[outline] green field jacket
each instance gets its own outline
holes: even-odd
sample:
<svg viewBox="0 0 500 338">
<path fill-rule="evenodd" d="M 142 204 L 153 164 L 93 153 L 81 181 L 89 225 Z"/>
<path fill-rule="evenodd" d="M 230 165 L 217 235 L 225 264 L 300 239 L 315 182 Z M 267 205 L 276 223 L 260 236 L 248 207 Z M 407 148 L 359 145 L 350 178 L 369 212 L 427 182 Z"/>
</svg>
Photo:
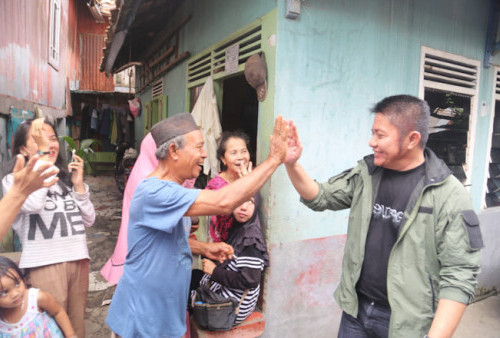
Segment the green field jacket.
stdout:
<svg viewBox="0 0 500 338">
<path fill-rule="evenodd" d="M 451 173 L 447 166 L 432 151 L 425 149 L 425 176 L 417 185 L 410 197 L 398 237 L 389 257 L 387 276 L 388 301 L 391 307 L 391 315 L 389 333 L 389 337 L 423 337 L 430 328 L 439 299 L 448 299 L 467 304 L 472 300 L 477 282 L 476 278 L 480 271 L 480 249 L 483 245 L 477 216 L 474 212 L 469 194 L 463 186 Z M 359 161 L 357 166 L 338 175 L 319 185 L 319 193 L 312 201 L 301 200 L 310 208 L 317 211 L 328 209 L 333 210 L 350 209 L 340 284 L 334 294 L 336 301 L 345 312 L 356 318 L 358 311 L 358 301 L 356 287 L 362 268 L 365 250 L 365 244 L 372 213 L 373 203 L 384 169 L 373 165 L 373 154 Z"/>
</svg>

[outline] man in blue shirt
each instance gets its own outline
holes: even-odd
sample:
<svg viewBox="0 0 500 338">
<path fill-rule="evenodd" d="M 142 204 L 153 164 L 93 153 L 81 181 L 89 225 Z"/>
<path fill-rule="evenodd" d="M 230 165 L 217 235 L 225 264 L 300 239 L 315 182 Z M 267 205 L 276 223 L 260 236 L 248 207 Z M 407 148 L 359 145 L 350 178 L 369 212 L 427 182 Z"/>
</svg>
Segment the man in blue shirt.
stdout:
<svg viewBox="0 0 500 338">
<path fill-rule="evenodd" d="M 157 168 L 137 188 L 131 203 L 128 239 L 128 252 L 123 275 L 115 292 L 106 322 L 113 332 L 123 337 L 180 337 L 186 332 L 185 315 L 191 271 L 191 252 L 188 243 L 188 237 L 190 224 L 188 216 L 227 214 L 256 193 L 277 168 L 285 159 L 287 148 L 288 124 L 281 116 L 277 116 L 270 144 L 269 157 L 249 174 L 217 191 L 188 189 L 181 186 L 184 181 L 198 176 L 206 156 L 202 134 L 189 113 L 182 113 L 160 121 L 150 130 L 157 145 L 156 157 L 160 160 Z M 232 254 L 227 245 L 220 243 L 216 250 L 207 250 L 212 256 Z M 195 252 L 208 248 L 196 243 L 191 243 L 191 249 Z"/>
</svg>

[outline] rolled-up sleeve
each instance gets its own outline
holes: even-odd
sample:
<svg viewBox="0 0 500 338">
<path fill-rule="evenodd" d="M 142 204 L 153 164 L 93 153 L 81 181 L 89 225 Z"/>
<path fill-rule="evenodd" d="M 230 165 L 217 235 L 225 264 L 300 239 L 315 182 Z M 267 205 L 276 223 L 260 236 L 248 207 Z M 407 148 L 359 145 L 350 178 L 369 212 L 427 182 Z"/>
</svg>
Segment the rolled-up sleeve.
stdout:
<svg viewBox="0 0 500 338">
<path fill-rule="evenodd" d="M 478 218 L 472 210 L 458 210 L 456 206 L 465 205 L 458 200 L 448 203 L 449 209 L 442 212 L 440 216 L 438 232 L 437 254 L 441 265 L 439 286 L 440 288 L 439 297 L 442 299 L 448 299 L 467 304 L 474 298 L 474 294 L 477 283 L 477 277 L 481 270 L 481 255 L 479 250 L 482 246 L 482 242 Z"/>
<path fill-rule="evenodd" d="M 85 188 L 85 193 L 79 193 L 73 190 L 72 191 L 72 195 L 77 204 L 81 214 L 83 222 L 86 227 L 90 227 L 94 224 L 96 216 L 94 207 L 90 199 L 89 188 L 87 184 L 84 184 Z"/>
<path fill-rule="evenodd" d="M 327 209 L 334 210 L 338 210 L 350 208 L 355 187 L 355 181 L 358 176 L 359 170 L 355 168 L 344 171 L 338 175 L 332 177 L 326 182 L 322 183 L 318 183 L 319 189 L 318 195 L 314 199 L 310 200 L 300 199 L 302 203 L 311 209 L 317 211 L 322 211 Z"/>
</svg>

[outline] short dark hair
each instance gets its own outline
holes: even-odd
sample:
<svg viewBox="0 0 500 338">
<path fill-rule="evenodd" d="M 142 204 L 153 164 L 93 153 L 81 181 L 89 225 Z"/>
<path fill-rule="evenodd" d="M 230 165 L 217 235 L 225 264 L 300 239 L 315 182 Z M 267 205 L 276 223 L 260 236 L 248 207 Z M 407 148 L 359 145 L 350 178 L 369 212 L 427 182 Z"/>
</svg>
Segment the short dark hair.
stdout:
<svg viewBox="0 0 500 338">
<path fill-rule="evenodd" d="M 420 133 L 421 137 L 419 145 L 424 149 L 428 139 L 429 133 L 430 108 L 426 101 L 410 95 L 396 95 L 387 97 L 376 104 L 371 110 L 372 113 L 380 113 L 386 116 L 397 128 L 400 134 L 401 139 L 408 135 L 412 131 L 417 131 Z"/>
<path fill-rule="evenodd" d="M 11 279 L 16 283 L 25 282 L 24 275 L 21 270 L 16 263 L 9 259 L 9 258 L 2 256 L 0 256 L 0 278 L 3 277 L 7 277 Z M 14 270 L 17 274 L 17 276 L 10 271 L 10 270 Z M 3 289 L 3 285 L 0 284 L 1 289 L 0 290 Z"/>
<path fill-rule="evenodd" d="M 223 133 L 217 149 L 217 158 L 219 159 L 221 171 L 225 171 L 227 169 L 221 159 L 224 155 L 226 151 L 226 146 L 227 140 L 231 138 L 235 138 L 242 139 L 245 143 L 248 150 L 250 151 L 249 144 L 250 144 L 250 140 L 248 135 L 242 131 L 241 130 L 238 130 L 234 131 L 224 131 Z"/>
</svg>

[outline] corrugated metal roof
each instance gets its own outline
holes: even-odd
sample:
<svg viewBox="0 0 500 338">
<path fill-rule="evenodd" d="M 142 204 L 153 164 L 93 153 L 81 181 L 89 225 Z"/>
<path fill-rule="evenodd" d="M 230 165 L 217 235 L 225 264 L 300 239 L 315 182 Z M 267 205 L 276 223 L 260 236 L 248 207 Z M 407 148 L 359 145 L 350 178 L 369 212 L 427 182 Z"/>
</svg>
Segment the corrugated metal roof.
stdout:
<svg viewBox="0 0 500 338">
<path fill-rule="evenodd" d="M 144 57 L 143 52 L 156 40 L 164 33 L 165 29 L 173 14 L 182 0 L 124 0 L 116 3 L 117 8 L 111 11 L 110 24 L 107 31 L 107 36 L 103 53 L 104 55 L 101 62 L 100 71 L 109 74 L 114 73 L 123 66 L 132 62 L 142 62 Z"/>
<path fill-rule="evenodd" d="M 82 33 L 84 34 L 80 34 L 80 55 L 81 57 L 80 62 L 81 66 L 79 90 L 106 91 L 114 91 L 113 77 L 106 77 L 105 74 L 99 71 L 99 65 L 104 45 L 105 36 L 96 34 Z"/>
</svg>

